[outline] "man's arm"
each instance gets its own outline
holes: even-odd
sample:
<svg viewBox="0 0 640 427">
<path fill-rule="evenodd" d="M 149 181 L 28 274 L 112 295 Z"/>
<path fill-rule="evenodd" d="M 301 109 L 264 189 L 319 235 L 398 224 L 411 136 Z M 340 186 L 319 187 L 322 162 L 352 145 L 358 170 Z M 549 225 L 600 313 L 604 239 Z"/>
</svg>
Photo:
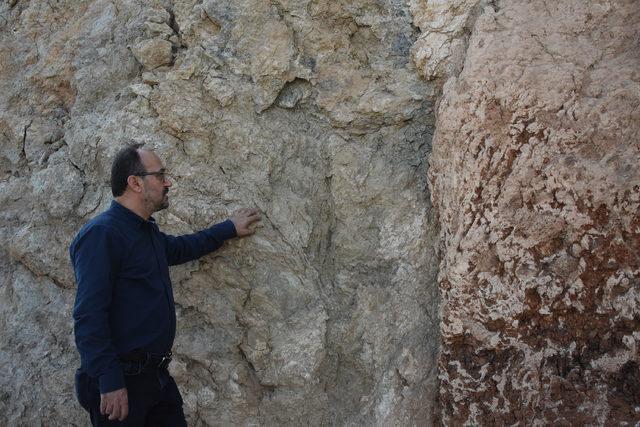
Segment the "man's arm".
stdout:
<svg viewBox="0 0 640 427">
<path fill-rule="evenodd" d="M 187 235 L 179 236 L 172 236 L 160 233 L 164 240 L 168 265 L 175 265 L 197 259 L 220 248 L 226 240 L 236 237 L 244 237 L 254 233 L 251 225 L 260 220 L 258 210 L 245 208 L 235 211 L 232 215 L 230 219 L 199 232 Z"/>
<path fill-rule="evenodd" d="M 76 277 L 77 289 L 73 313 L 76 344 L 82 360 L 82 365 L 90 376 L 98 379 L 100 392 L 102 394 L 125 388 L 123 373 L 112 341 L 109 323 L 109 311 L 112 299 L 114 275 L 120 263 L 121 249 L 113 230 L 101 225 L 94 225 L 75 241 L 70 248 L 70 254 Z"/>
</svg>

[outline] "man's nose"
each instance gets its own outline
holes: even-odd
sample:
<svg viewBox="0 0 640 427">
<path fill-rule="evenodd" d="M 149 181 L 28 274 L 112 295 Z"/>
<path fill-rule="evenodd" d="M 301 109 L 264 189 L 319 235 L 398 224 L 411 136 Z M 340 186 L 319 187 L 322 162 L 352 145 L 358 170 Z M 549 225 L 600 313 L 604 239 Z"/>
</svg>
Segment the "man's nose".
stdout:
<svg viewBox="0 0 640 427">
<path fill-rule="evenodd" d="M 164 181 L 164 186 L 167 187 L 171 187 L 173 184 L 169 177 L 167 176 L 165 176 Z"/>
</svg>

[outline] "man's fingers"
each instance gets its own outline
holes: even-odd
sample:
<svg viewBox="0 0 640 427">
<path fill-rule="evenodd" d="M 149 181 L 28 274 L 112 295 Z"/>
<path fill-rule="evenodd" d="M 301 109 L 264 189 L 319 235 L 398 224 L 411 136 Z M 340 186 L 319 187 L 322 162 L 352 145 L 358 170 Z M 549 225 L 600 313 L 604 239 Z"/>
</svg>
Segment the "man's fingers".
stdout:
<svg viewBox="0 0 640 427">
<path fill-rule="evenodd" d="M 108 417 L 109 420 L 124 420 L 128 415 L 128 398 L 126 388 L 123 388 L 112 392 L 101 394 L 100 409 L 100 413 L 104 416 Z"/>
<path fill-rule="evenodd" d="M 119 421 L 123 421 L 128 415 L 128 401 L 125 401 L 122 408 L 121 415 L 119 419 Z"/>
<path fill-rule="evenodd" d="M 238 237 L 245 237 L 251 235 L 255 233 L 255 230 L 249 227 L 249 223 L 247 223 L 240 227 L 239 227 L 237 231 Z"/>
<path fill-rule="evenodd" d="M 117 400 L 114 404 L 113 409 L 109 417 L 109 420 L 115 420 L 117 419 L 121 421 L 125 419 L 128 414 L 128 401 L 127 397 L 118 396 Z"/>
<path fill-rule="evenodd" d="M 125 390 L 125 392 L 120 399 L 121 405 L 120 410 L 121 408 L 120 414 L 119 421 L 123 421 L 128 415 L 128 396 L 126 392 Z"/>
<path fill-rule="evenodd" d="M 242 208 L 235 210 L 231 219 L 234 223 L 238 237 L 244 237 L 255 233 L 254 229 L 250 228 L 253 224 L 262 219 L 260 213 L 259 209 L 255 208 Z"/>
<path fill-rule="evenodd" d="M 119 405 L 115 404 L 113 407 L 113 409 L 110 413 L 108 419 L 110 420 L 114 420 L 119 418 L 120 416 L 120 409 Z"/>
<path fill-rule="evenodd" d="M 247 220 L 240 228 L 246 231 L 254 232 L 255 224 L 258 220 Z"/>
</svg>

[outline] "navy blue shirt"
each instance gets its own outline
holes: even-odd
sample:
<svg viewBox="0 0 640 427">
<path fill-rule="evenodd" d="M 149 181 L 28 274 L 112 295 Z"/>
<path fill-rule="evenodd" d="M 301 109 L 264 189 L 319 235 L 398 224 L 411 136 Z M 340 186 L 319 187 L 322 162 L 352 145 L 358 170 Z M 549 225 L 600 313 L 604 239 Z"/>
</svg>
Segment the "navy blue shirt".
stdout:
<svg viewBox="0 0 640 427">
<path fill-rule="evenodd" d="M 156 353 L 166 353 L 171 350 L 175 336 L 176 326 L 175 308 L 168 266 L 194 260 L 221 247 L 225 240 L 237 236 L 234 224 L 228 220 L 197 233 L 181 236 L 169 236 L 160 231 L 154 219 L 145 220 L 114 200 L 109 209 L 96 217 L 83 226 L 70 246 L 70 256 L 76 276 L 77 290 L 73 313 L 76 343 L 81 359 L 81 369 L 90 376 L 98 379 L 100 392 L 105 393 L 125 387 L 124 379 L 118 356 L 135 350 Z"/>
</svg>

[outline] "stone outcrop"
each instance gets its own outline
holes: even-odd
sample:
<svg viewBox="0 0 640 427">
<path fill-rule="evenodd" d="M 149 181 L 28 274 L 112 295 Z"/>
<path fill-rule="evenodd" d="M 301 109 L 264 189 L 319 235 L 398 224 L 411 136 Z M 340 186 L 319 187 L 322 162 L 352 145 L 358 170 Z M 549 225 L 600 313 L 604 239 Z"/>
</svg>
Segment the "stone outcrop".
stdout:
<svg viewBox="0 0 640 427">
<path fill-rule="evenodd" d="M 419 28 L 422 33 L 411 48 L 412 57 L 422 77 L 427 80 L 438 79 L 444 82 L 450 76 L 458 75 L 461 71 L 467 49 L 468 39 L 477 14 L 488 2 L 477 0 L 460 0 L 452 2 L 427 0 L 412 0 L 410 5 L 413 17 L 413 24 Z"/>
<path fill-rule="evenodd" d="M 180 385 L 189 425 L 633 425 L 640 420 L 640 329 L 639 262 L 640 6 L 632 0 L 602 1 L 380 0 L 299 1 L 221 0 L 8 0 L 0 1 L 0 295 L 0 425 L 87 425 L 87 417 L 74 399 L 73 374 L 78 365 L 71 320 L 75 283 L 66 250 L 80 226 L 110 204 L 109 171 L 113 154 L 127 142 L 144 142 L 163 158 L 173 178 L 169 208 L 155 216 L 165 232 L 189 233 L 221 220 L 239 206 L 258 207 L 263 223 L 253 237 L 230 242 L 214 254 L 171 270 L 179 321 L 171 371 Z"/>
<path fill-rule="evenodd" d="M 393 1 L 293 2 L 285 1 L 61 1 L 0 3 L 0 239 L 1 243 L 0 366 L 5 373 L 0 380 L 0 425 L 84 425 L 88 420 L 73 396 L 73 373 L 79 362 L 73 340 L 71 314 L 75 286 L 66 248 L 81 225 L 110 204 L 109 169 L 113 153 L 128 141 L 144 142 L 163 158 L 174 179 L 170 208 L 156 216 L 165 232 L 188 233 L 225 218 L 235 207 L 256 206 L 263 212 L 263 225 L 252 238 L 228 243 L 221 251 L 172 271 L 178 315 L 178 331 L 171 369 L 181 388 L 190 425 L 269 425 L 418 423 L 431 418 L 437 389 L 435 368 L 438 339 L 435 236 L 427 187 L 426 161 L 433 131 L 432 95 L 436 88 L 421 79 L 411 58 L 411 48 L 418 36 L 409 6 Z"/>
<path fill-rule="evenodd" d="M 442 302 L 442 348 L 439 362 L 440 400 L 444 425 L 635 425 L 640 419 L 640 308 L 638 275 L 640 266 L 639 190 L 640 136 L 640 8 L 637 2 L 519 1 L 502 3 L 503 8 L 486 7 L 475 23 L 461 74 L 447 81 L 440 101 L 429 174 L 434 205 L 441 225 L 442 260 L 439 280 Z"/>
</svg>

